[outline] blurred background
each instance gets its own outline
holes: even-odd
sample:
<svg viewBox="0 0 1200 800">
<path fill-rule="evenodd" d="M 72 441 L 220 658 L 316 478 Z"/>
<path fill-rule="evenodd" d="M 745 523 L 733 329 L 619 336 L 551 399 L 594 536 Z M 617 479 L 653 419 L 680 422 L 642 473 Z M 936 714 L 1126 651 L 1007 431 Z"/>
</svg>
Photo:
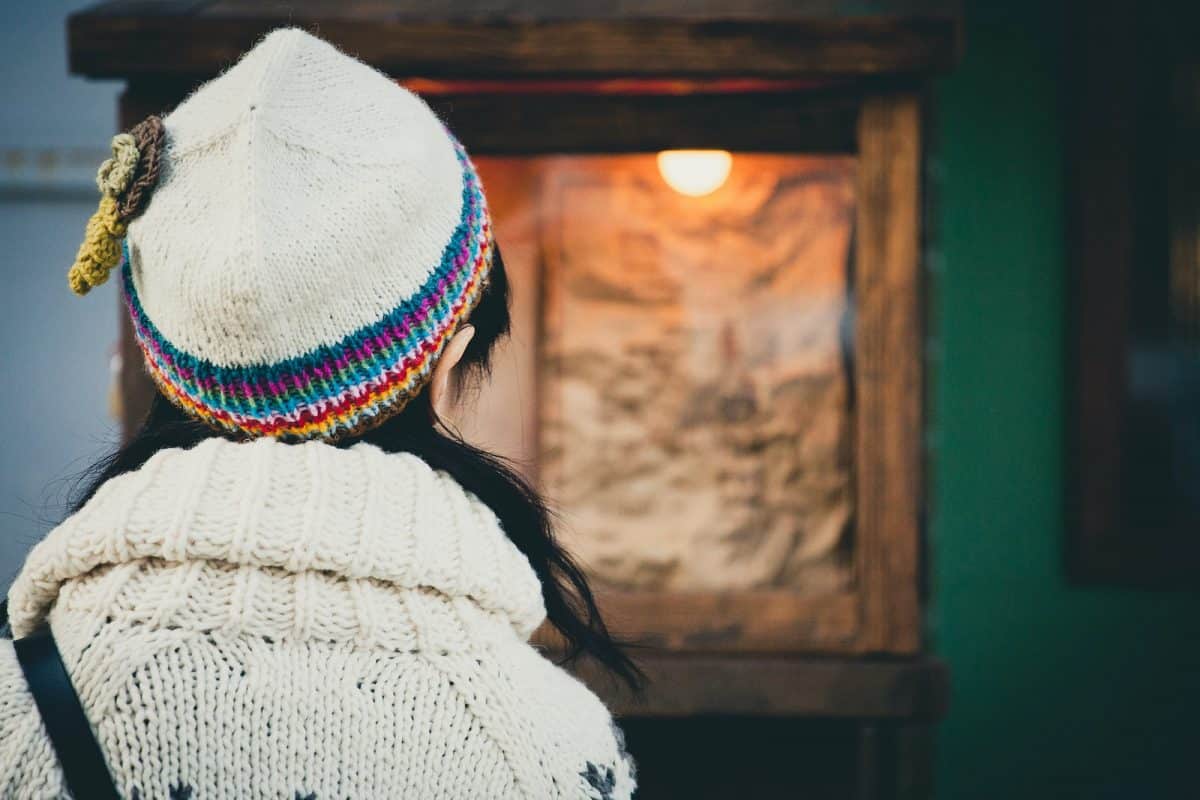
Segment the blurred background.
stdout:
<svg viewBox="0 0 1200 800">
<path fill-rule="evenodd" d="M 0 170 L 0 229 L 12 248 L 4 277 L 21 290 L 2 293 L 0 323 L 3 331 L 4 413 L 10 416 L 2 449 L 0 571 L 6 589 L 28 549 L 60 517 L 71 476 L 112 447 L 118 433 L 107 402 L 111 357 L 116 351 L 117 302 L 111 288 L 104 287 L 105 302 L 64 305 L 62 274 L 49 264 L 70 263 L 79 244 L 81 226 L 94 210 L 96 199 L 94 177 L 97 161 L 107 157 L 119 82 L 96 83 L 70 77 L 66 69 L 65 21 L 67 14 L 86 3 L 50 2 L 16 12 L 10 10 L 0 33 L 2 47 L 0 148 L 3 152 Z"/>
<path fill-rule="evenodd" d="M 652 667 L 680 687 L 628 708 L 631 751 L 644 766 L 643 796 L 720 796 L 738 786 L 764 797 L 1174 798 L 1196 796 L 1193 762 L 1200 738 L 1200 258 L 1200 69 L 1192 4 L 1111 2 L 828 3 L 564 4 L 552 14 L 619 32 L 622 19 L 671 17 L 714 64 L 686 71 L 687 52 L 647 51 L 644 76 L 608 75 L 588 53 L 566 69 L 549 54 L 525 67 L 454 45 L 454 23 L 440 28 L 446 55 L 403 58 L 403 31 L 382 45 L 349 24 L 323 29 L 433 101 L 477 155 L 518 294 L 516 339 L 464 431 L 521 462 L 564 509 L 570 536 L 624 626 L 650 635 L 664 653 Z M 84 300 L 71 297 L 64 277 L 96 200 L 94 174 L 116 129 L 170 105 L 242 49 L 197 23 L 194 50 L 172 49 L 196 18 L 225 13 L 248 42 L 273 18 L 305 24 L 306 3 L 118 3 L 77 30 L 76 76 L 68 68 L 67 16 L 89 3 L 48 1 L 8 10 L 0 35 L 0 232 L 10 244 L 0 304 L 4 385 L 0 390 L 0 588 L 7 588 L 29 548 L 61 517 L 74 476 L 117 442 L 146 399 L 112 282 Z M 379 37 L 423 16 L 420 3 L 352 4 L 362 20 L 380 12 Z M 752 76 L 722 65 L 724 35 L 764 53 Z M 776 24 L 812 25 L 812 40 L 768 35 Z M 604 393 L 612 375 L 643 375 L 615 397 Z M 546 4 L 504 6 L 520 26 Z M 735 762 L 722 776 L 695 772 L 715 758 Z M 149 31 L 168 31 L 162 45 L 128 46 Z M 562 128 L 538 134 L 535 105 Z M 768 18 L 766 28 L 712 21 Z"/>
</svg>

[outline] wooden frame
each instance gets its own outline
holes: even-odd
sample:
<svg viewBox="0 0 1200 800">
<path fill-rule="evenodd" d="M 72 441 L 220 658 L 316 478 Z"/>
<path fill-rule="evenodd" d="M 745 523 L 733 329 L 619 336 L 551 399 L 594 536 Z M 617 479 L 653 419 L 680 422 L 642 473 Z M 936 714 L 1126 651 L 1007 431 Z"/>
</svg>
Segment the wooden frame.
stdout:
<svg viewBox="0 0 1200 800">
<path fill-rule="evenodd" d="M 772 592 L 691 594 L 609 593 L 600 598 L 613 620 L 637 619 L 629 631 L 669 650 L 649 652 L 640 659 L 654 682 L 651 694 L 639 701 L 582 667 L 582 674 L 619 710 L 640 715 L 708 713 L 927 720 L 941 716 L 946 701 L 946 672 L 919 654 L 922 645 L 920 568 L 922 357 L 920 270 L 921 75 L 950 65 L 958 57 L 959 26 L 953 0 L 908 0 L 884 4 L 763 0 L 648 3 L 645 17 L 620 16 L 583 2 L 589 17 L 544 0 L 525 3 L 521 19 L 501 18 L 487 0 L 455 2 L 455 15 L 412 0 L 389 3 L 386 21 L 375 4 L 315 2 L 284 17 L 252 0 L 203 0 L 165 3 L 113 2 L 72 17 L 69 28 L 71 68 L 78 74 L 128 80 L 119 108 L 122 129 L 178 103 L 192 88 L 227 65 L 265 31 L 282 23 L 307 26 L 401 79 L 420 78 L 436 84 L 429 98 L 472 152 L 482 156 L 553 152 L 641 152 L 694 146 L 765 152 L 854 153 L 858 157 L 854 260 L 855 591 L 818 597 Z M 127 431 L 139 424 L 153 391 L 124 313 L 121 328 L 123 419 Z M 636 83 L 651 90 L 626 91 Z"/>
<path fill-rule="evenodd" d="M 1195 153 L 1200 67 L 1185 33 L 1193 29 L 1176 10 L 1164 15 L 1127 0 L 1113 0 L 1079 9 L 1080 27 L 1073 39 L 1069 136 L 1074 145 L 1068 164 L 1067 238 L 1072 289 L 1068 354 L 1072 375 L 1067 454 L 1067 529 L 1065 555 L 1067 569 L 1073 580 L 1153 587 L 1194 585 L 1200 573 L 1200 547 L 1193 525 L 1146 520 L 1128 492 L 1132 472 L 1158 465 L 1136 464 L 1130 452 L 1138 441 L 1130 404 L 1131 348 L 1139 328 L 1134 304 L 1154 270 L 1177 259 L 1195 265 L 1198 160 Z M 1192 286 L 1193 304 L 1200 291 Z M 1194 307 L 1188 316 L 1200 319 Z"/>
<path fill-rule="evenodd" d="M 745 149 L 771 149 L 786 135 L 797 149 L 858 150 L 854 283 L 856 318 L 854 370 L 855 400 L 855 586 L 848 592 L 813 597 L 779 590 L 729 593 L 608 592 L 600 600 L 613 620 L 637 620 L 623 632 L 666 650 L 718 653 L 916 653 L 921 645 L 919 578 L 920 433 L 922 400 L 919 291 L 920 101 L 911 91 L 893 90 L 857 97 L 842 93 L 788 94 L 789 122 L 756 141 L 741 133 Z M 465 106 L 492 125 L 457 132 L 467 146 L 480 155 L 511 152 L 495 143 L 521 142 L 530 108 L 564 115 L 557 139 L 545 133 L 541 141 L 551 153 L 575 149 L 579 144 L 570 112 L 586 104 L 586 120 L 602 114 L 630 121 L 624 128 L 636 132 L 647 105 L 619 96 L 561 99 L 540 95 L 504 97 L 471 96 Z M 692 126 L 663 126 L 688 120 L 703 103 L 693 102 L 649 113 L 656 124 L 648 139 L 615 139 L 610 151 L 692 146 L 715 141 L 685 137 Z M 127 368 L 122 371 L 127 423 L 140 418 L 150 391 L 129 325 L 122 325 L 122 350 Z M 828 112 L 836 120 L 849 107 L 856 118 L 855 138 L 829 136 L 837 124 L 813 130 L 802 127 L 805 120 Z M 134 87 L 122 100 L 123 126 L 127 127 L 160 101 L 155 93 L 139 95 Z M 453 117 L 463 108 L 457 95 L 439 99 Z M 725 98 L 704 95 L 703 102 L 715 108 Z"/>
</svg>

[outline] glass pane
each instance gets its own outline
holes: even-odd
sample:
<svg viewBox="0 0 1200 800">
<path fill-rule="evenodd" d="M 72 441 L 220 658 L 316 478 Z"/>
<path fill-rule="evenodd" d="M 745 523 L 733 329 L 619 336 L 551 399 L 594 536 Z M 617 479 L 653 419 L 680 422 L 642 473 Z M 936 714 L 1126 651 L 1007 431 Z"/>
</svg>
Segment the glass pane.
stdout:
<svg viewBox="0 0 1200 800">
<path fill-rule="evenodd" d="M 633 589 L 705 590 L 777 588 L 824 594 L 852 581 L 849 555 L 852 505 L 848 261 L 853 209 L 854 159 L 737 153 L 722 182 L 721 163 L 661 164 L 654 154 L 478 159 L 506 264 L 516 287 L 514 340 L 498 365 L 496 383 L 485 390 L 466 435 L 526 464 L 563 517 L 562 535 L 602 585 Z M 707 195 L 690 197 L 667 184 L 668 177 L 689 192 L 711 188 L 687 183 L 720 183 Z"/>
</svg>

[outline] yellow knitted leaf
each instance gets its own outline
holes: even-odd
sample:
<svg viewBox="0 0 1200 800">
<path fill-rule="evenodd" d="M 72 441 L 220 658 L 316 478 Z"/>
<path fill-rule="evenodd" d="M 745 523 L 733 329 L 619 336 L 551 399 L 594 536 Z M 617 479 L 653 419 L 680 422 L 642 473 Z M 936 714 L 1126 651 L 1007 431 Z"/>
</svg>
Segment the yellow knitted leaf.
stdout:
<svg viewBox="0 0 1200 800">
<path fill-rule="evenodd" d="M 106 195 L 101 200 L 97 210 L 88 221 L 85 230 L 85 235 L 74 262 L 68 273 L 68 283 L 74 293 L 82 295 L 106 281 L 111 271 L 121 260 L 121 239 L 126 231 L 126 226 L 119 218 L 116 200 L 112 195 Z"/>
</svg>

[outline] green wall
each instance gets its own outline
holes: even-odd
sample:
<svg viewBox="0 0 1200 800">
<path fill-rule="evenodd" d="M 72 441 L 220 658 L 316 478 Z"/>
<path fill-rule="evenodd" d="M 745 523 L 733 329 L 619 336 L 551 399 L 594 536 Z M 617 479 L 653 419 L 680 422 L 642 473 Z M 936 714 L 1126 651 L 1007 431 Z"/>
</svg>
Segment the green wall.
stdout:
<svg viewBox="0 0 1200 800">
<path fill-rule="evenodd" d="M 1068 408 L 1065 386 L 1064 157 L 1060 47 L 1068 25 L 1049 3 L 969 3 L 965 58 L 959 69 L 937 84 L 934 95 L 932 187 L 936 198 L 931 267 L 931 542 L 933 585 L 931 632 L 934 649 L 952 668 L 951 712 L 940 730 L 937 779 L 940 798 L 1200 798 L 1200 604 L 1196 593 L 1081 588 L 1066 581 L 1062 565 L 1064 424 Z"/>
</svg>

